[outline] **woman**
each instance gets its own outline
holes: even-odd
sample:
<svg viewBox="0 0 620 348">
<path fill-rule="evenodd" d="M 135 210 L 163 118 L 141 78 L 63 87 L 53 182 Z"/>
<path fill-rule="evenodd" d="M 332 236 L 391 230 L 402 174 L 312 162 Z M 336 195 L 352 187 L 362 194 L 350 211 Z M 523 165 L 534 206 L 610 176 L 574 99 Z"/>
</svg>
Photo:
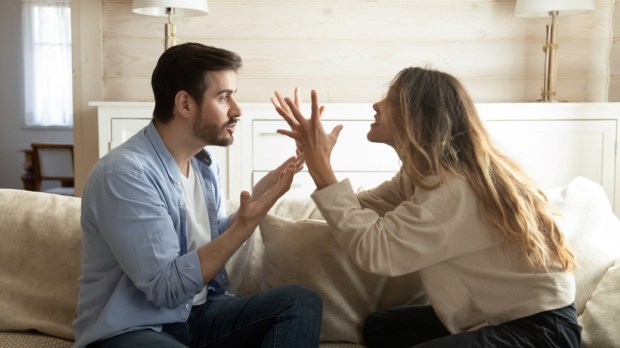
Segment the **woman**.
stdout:
<svg viewBox="0 0 620 348">
<path fill-rule="evenodd" d="M 514 162 L 496 149 L 477 114 L 474 103 L 458 80 L 442 72 L 419 68 L 407 68 L 396 74 L 385 98 L 373 105 L 376 115 L 367 137 L 369 141 L 388 144 L 394 148 L 403 165 L 394 178 L 371 190 L 355 194 L 347 180 L 338 182 L 331 167 L 330 156 L 342 127 L 338 126 L 327 134 L 319 120 L 324 107 L 319 106 L 316 92 L 312 91 L 312 115 L 308 120 L 299 112 L 297 90 L 295 101 L 277 95 L 273 101 L 277 111 L 292 129 L 278 131 L 294 139 L 304 154 L 308 169 L 317 187 L 312 197 L 329 224 L 336 240 L 362 269 L 375 274 L 395 276 L 418 271 L 431 301 L 429 306 L 406 306 L 378 311 L 367 318 L 364 327 L 364 338 L 368 347 L 579 347 L 581 327 L 577 324 L 574 306 L 575 286 L 572 272 L 575 260 L 553 218 L 552 209 L 543 193 Z"/>
</svg>

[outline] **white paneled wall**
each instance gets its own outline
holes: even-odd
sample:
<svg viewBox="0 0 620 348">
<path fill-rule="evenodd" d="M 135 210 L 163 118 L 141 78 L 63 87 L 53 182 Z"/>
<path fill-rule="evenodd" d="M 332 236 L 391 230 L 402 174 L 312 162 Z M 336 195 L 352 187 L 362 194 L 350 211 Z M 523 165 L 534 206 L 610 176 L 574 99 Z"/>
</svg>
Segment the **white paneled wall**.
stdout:
<svg viewBox="0 0 620 348">
<path fill-rule="evenodd" d="M 275 89 L 289 90 L 297 84 L 305 91 L 316 87 L 324 102 L 369 102 L 381 97 L 394 74 L 406 66 L 431 66 L 451 73 L 462 79 L 477 102 L 518 102 L 538 99 L 542 85 L 544 55 L 542 48 L 548 18 L 514 18 L 515 0 L 446 1 L 430 0 L 340 0 L 334 1 L 300 0 L 210 0 L 210 14 L 204 17 L 182 18 L 176 21 L 179 41 L 195 41 L 232 50 L 241 54 L 245 64 L 238 78 L 239 98 L 244 102 L 266 102 Z M 104 100 L 137 101 L 152 101 L 149 78 L 156 61 L 163 48 L 163 18 L 132 14 L 130 0 L 104 0 L 102 4 L 103 50 L 103 96 Z M 573 101 L 606 101 L 610 76 L 609 62 L 611 43 L 613 0 L 596 1 L 596 11 L 585 14 L 558 18 L 558 99 Z"/>
</svg>

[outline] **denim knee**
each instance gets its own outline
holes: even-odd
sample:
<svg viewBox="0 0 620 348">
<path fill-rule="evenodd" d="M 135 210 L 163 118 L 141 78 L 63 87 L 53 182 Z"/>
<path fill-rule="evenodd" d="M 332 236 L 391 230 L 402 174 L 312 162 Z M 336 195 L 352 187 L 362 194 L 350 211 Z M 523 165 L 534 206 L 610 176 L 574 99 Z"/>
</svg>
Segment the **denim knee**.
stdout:
<svg viewBox="0 0 620 348">
<path fill-rule="evenodd" d="M 322 299 L 318 293 L 311 289 L 302 285 L 292 284 L 286 284 L 273 289 L 274 290 L 281 293 L 281 297 L 289 299 L 291 305 L 303 305 L 316 310 L 322 311 Z"/>
</svg>

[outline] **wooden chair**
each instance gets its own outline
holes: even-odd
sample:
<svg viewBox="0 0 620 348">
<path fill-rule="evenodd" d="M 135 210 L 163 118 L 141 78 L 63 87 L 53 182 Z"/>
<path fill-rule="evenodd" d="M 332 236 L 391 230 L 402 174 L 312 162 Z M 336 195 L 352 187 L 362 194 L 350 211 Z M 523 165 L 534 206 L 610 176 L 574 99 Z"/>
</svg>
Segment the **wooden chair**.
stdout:
<svg viewBox="0 0 620 348">
<path fill-rule="evenodd" d="M 43 190 L 46 192 L 71 196 L 75 196 L 74 178 L 73 144 L 32 143 L 32 156 L 34 165 L 35 183 L 35 191 L 42 191 L 42 181 L 59 181 L 61 186 Z"/>
</svg>

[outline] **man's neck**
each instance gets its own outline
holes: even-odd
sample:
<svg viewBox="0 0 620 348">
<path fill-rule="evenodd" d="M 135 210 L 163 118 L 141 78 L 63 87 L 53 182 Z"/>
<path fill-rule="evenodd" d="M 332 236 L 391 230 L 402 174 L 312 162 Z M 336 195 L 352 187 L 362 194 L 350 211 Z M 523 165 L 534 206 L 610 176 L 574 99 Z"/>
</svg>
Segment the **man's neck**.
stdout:
<svg viewBox="0 0 620 348">
<path fill-rule="evenodd" d="M 155 127 L 167 148 L 171 154 L 178 167 L 180 172 L 186 177 L 189 175 L 190 161 L 191 158 L 203 148 L 199 145 L 192 144 L 193 136 L 186 133 L 182 127 L 175 126 L 174 121 L 172 121 L 167 124 L 162 124 L 155 121 Z"/>
</svg>

